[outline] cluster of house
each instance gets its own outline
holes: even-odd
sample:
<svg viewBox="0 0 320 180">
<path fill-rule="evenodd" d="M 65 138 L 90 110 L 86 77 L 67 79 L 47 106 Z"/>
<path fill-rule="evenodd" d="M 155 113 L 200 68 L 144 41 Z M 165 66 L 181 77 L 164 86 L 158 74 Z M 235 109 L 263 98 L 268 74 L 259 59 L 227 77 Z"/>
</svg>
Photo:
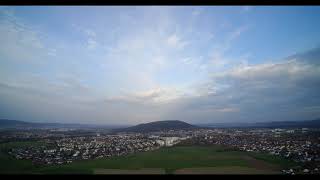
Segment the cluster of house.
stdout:
<svg viewBox="0 0 320 180">
<path fill-rule="evenodd" d="M 283 170 L 283 172 L 291 174 L 300 173 L 319 173 L 320 163 L 320 138 L 318 130 L 309 130 L 305 128 L 301 129 L 256 129 L 252 130 L 248 129 L 233 129 L 205 130 L 196 137 L 198 137 L 196 141 L 205 144 L 215 144 L 224 145 L 248 152 L 263 152 L 293 160 L 304 165 L 288 170 Z"/>
<path fill-rule="evenodd" d="M 28 159 L 32 160 L 36 164 L 59 164 L 70 163 L 76 160 L 104 158 L 106 157 L 117 156 L 125 155 L 137 152 L 145 151 L 149 151 L 157 149 L 163 146 L 173 146 L 185 138 L 175 137 L 171 137 L 149 136 L 138 134 L 126 134 L 122 135 L 112 135 L 89 137 L 73 137 L 63 138 L 56 140 L 46 139 L 46 146 L 42 146 L 10 149 L 9 153 L 18 159 Z"/>
</svg>

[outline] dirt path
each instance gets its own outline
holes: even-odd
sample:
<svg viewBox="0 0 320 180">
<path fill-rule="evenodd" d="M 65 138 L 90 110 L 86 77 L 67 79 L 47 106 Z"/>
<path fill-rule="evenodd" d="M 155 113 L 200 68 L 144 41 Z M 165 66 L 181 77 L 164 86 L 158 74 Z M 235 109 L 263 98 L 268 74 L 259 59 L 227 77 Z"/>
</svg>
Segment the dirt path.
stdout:
<svg viewBox="0 0 320 180">
<path fill-rule="evenodd" d="M 160 168 L 141 168 L 143 169 L 138 169 L 134 170 L 130 169 L 96 169 L 94 172 L 94 174 L 165 174 L 165 170 Z"/>
<path fill-rule="evenodd" d="M 229 166 L 225 167 L 211 167 L 193 168 L 187 168 L 179 169 L 174 172 L 174 174 L 278 174 L 278 172 L 269 170 L 264 170 L 253 168 L 246 167 L 232 166 Z"/>
<path fill-rule="evenodd" d="M 264 170 L 279 170 L 279 166 L 274 164 L 271 164 L 261 160 L 256 159 L 250 156 L 244 156 L 243 159 L 245 159 L 248 163 L 249 161 L 249 166 L 257 169 Z"/>
</svg>

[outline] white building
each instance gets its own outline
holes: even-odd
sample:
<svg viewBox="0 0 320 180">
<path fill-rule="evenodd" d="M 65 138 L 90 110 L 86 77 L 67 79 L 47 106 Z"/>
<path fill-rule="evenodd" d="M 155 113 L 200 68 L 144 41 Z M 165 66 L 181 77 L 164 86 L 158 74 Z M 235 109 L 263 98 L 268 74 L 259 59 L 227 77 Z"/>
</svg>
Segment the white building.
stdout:
<svg viewBox="0 0 320 180">
<path fill-rule="evenodd" d="M 180 140 L 180 138 L 178 137 L 164 137 L 163 139 L 165 142 L 165 146 L 171 146 L 179 142 Z"/>
<path fill-rule="evenodd" d="M 161 140 L 156 140 L 156 143 L 160 145 L 160 146 L 164 146 L 165 145 L 165 141 Z"/>
</svg>

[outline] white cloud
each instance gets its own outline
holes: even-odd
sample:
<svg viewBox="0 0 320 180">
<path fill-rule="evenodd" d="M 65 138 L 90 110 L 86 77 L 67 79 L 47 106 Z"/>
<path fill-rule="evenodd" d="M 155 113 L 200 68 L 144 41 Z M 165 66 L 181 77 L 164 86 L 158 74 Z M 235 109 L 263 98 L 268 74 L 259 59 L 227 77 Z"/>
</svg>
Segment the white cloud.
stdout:
<svg viewBox="0 0 320 180">
<path fill-rule="evenodd" d="M 87 27 L 85 27 L 81 25 L 73 23 L 73 24 L 70 25 L 74 28 L 74 31 L 76 31 L 82 35 L 80 36 L 84 36 L 85 38 L 85 46 L 88 50 L 92 50 L 97 48 L 99 47 L 99 43 L 97 37 L 97 33 L 93 30 Z"/>
<path fill-rule="evenodd" d="M 96 34 L 93 30 L 89 29 L 82 29 L 83 32 L 86 33 L 87 37 L 88 35 L 87 44 L 87 49 L 92 50 L 97 48 L 99 44 L 97 40 Z"/>
<path fill-rule="evenodd" d="M 169 36 L 167 40 L 168 45 L 172 47 L 180 49 L 185 47 L 188 43 L 189 42 L 183 41 L 175 34 L 173 34 Z"/>
<path fill-rule="evenodd" d="M 243 25 L 245 26 L 241 26 L 232 31 L 229 36 L 227 40 L 227 41 L 231 41 L 230 42 L 234 40 L 239 37 L 240 37 L 240 35 L 249 29 L 249 26 L 247 25 Z"/>
<path fill-rule="evenodd" d="M 228 77 L 240 80 L 256 80 L 254 81 L 263 80 L 261 81 L 268 80 L 272 80 L 270 79 L 276 80 L 280 80 L 284 78 L 288 78 L 286 80 L 290 81 L 291 80 L 296 80 L 302 77 L 299 76 L 302 75 L 315 75 L 319 74 L 320 76 L 320 69 L 316 67 L 312 67 L 312 65 L 306 64 L 293 60 L 290 61 L 289 61 L 278 63 L 268 63 L 256 65 L 245 65 L 237 67 L 234 68 L 224 73 L 222 73 L 218 75 L 215 76 L 220 77 Z"/>
<path fill-rule="evenodd" d="M 203 10 L 198 8 L 194 10 L 193 9 L 192 14 L 194 16 L 199 16 L 201 13 L 202 11 Z"/>
<path fill-rule="evenodd" d="M 215 37 L 215 35 L 212 31 L 208 37 L 208 40 L 213 40 Z"/>
<path fill-rule="evenodd" d="M 166 65 L 166 61 L 167 62 L 165 57 L 161 56 L 156 56 L 158 57 L 154 57 L 152 60 L 152 62 L 156 65 L 154 66 L 161 67 L 162 67 Z"/>
<path fill-rule="evenodd" d="M 216 42 L 215 46 L 212 49 L 210 55 L 209 53 L 209 58 L 208 63 L 206 67 L 214 72 L 224 70 L 227 66 L 231 65 L 235 66 L 239 63 L 241 64 L 246 63 L 251 54 L 247 53 L 246 53 L 239 57 L 234 57 L 228 56 L 228 52 L 232 47 L 233 44 L 236 39 L 240 37 L 242 33 L 249 29 L 247 25 L 244 25 L 239 27 L 228 33 L 226 37 L 220 42 Z"/>
<path fill-rule="evenodd" d="M 48 55 L 51 56 L 56 56 L 57 54 L 56 55 L 57 51 L 56 49 L 49 49 L 48 51 Z"/>
<path fill-rule="evenodd" d="M 219 109 L 213 109 L 216 111 L 224 113 L 235 112 L 237 112 L 241 111 L 237 108 L 223 108 Z"/>
<path fill-rule="evenodd" d="M 129 102 L 134 102 L 140 104 L 150 104 L 152 105 L 166 103 L 173 101 L 183 96 L 183 92 L 182 91 L 172 87 L 158 87 L 156 88 L 150 89 L 145 91 L 131 92 L 123 92 L 123 95 L 111 97 L 108 99 L 113 100 L 119 100 Z"/>
<path fill-rule="evenodd" d="M 87 29 L 85 31 L 89 37 L 96 37 L 96 34 L 93 30 Z"/>
<path fill-rule="evenodd" d="M 229 63 L 229 60 L 227 59 L 218 52 L 215 52 L 212 56 L 210 63 L 210 66 L 214 68 L 220 68 L 224 66 Z"/>
<path fill-rule="evenodd" d="M 96 42 L 98 41 L 93 40 L 95 39 L 89 38 L 87 42 L 87 47 L 90 51 L 91 50 L 96 48 L 98 43 Z"/>
<path fill-rule="evenodd" d="M 191 58 L 183 58 L 182 60 L 182 64 L 183 63 L 187 65 L 193 64 L 193 62 Z"/>
<path fill-rule="evenodd" d="M 207 70 L 207 65 L 205 64 L 201 64 L 200 66 L 199 64 L 199 69 L 202 70 Z"/>
</svg>

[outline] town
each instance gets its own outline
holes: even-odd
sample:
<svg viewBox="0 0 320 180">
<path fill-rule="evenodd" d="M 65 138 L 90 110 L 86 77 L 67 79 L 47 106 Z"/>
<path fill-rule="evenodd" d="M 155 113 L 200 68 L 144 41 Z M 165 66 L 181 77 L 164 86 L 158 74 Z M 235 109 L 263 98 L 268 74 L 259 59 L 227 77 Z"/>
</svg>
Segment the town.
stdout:
<svg viewBox="0 0 320 180">
<path fill-rule="evenodd" d="M 162 131 L 147 133 L 121 133 L 111 134 L 105 133 L 103 134 L 97 133 L 84 136 L 65 136 L 55 134 L 39 138 L 44 144 L 37 146 L 32 146 L 24 148 L 11 148 L 8 153 L 18 159 L 30 159 L 35 164 L 41 164 L 43 165 L 72 163 L 73 161 L 103 158 L 107 158 L 115 156 L 122 156 L 139 152 L 148 151 L 152 151 L 164 147 L 172 146 L 187 143 L 195 145 L 221 145 L 241 151 L 267 153 L 276 156 L 280 156 L 284 158 L 289 159 L 301 164 L 301 166 L 290 169 L 283 169 L 282 172 L 286 174 L 294 174 L 298 173 L 311 174 L 319 174 L 320 162 L 320 142 L 319 129 L 298 128 L 288 129 L 281 129 L 277 128 L 273 129 L 267 128 L 257 129 L 241 128 L 237 129 L 209 128 L 186 130 L 176 130 Z"/>
</svg>

